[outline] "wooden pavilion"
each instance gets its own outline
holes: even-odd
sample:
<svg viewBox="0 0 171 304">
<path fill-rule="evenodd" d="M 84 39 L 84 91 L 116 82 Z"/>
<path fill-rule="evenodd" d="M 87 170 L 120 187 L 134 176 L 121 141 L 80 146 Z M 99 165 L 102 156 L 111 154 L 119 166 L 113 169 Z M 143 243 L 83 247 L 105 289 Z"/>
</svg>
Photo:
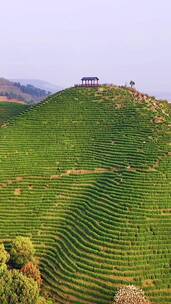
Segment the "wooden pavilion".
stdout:
<svg viewBox="0 0 171 304">
<path fill-rule="evenodd" d="M 84 77 L 80 80 L 82 81 L 82 86 L 89 87 L 95 87 L 99 86 L 99 78 L 97 77 Z"/>
</svg>

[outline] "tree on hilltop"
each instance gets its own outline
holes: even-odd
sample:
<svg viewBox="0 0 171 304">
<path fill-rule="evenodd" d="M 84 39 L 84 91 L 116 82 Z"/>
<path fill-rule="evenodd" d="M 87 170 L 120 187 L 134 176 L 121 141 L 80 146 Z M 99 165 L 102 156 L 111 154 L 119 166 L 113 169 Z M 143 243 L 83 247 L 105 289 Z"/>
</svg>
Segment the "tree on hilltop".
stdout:
<svg viewBox="0 0 171 304">
<path fill-rule="evenodd" d="M 133 88 L 134 85 L 135 87 L 135 82 L 131 80 L 130 83 L 131 88 Z"/>
</svg>

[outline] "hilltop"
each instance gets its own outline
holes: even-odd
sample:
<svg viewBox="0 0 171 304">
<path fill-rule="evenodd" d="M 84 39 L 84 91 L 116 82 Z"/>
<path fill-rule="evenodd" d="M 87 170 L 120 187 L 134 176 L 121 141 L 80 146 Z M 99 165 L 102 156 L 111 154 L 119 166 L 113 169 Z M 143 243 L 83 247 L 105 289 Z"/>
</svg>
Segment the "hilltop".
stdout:
<svg viewBox="0 0 171 304">
<path fill-rule="evenodd" d="M 27 103 L 36 103 L 46 98 L 52 92 L 49 92 L 45 90 L 40 89 L 30 84 L 23 85 L 18 82 L 13 82 L 3 78 L 0 78 L 0 100 L 4 98 L 6 99 L 4 101 L 13 101 Z"/>
<path fill-rule="evenodd" d="M 169 304 L 171 300 L 170 269 L 170 260 L 171 244 L 170 240 L 171 212 L 170 189 L 171 151 L 170 131 L 171 121 L 171 108 L 167 102 L 159 102 L 152 98 L 124 88 L 112 87 L 101 87 L 96 89 L 80 88 L 73 88 L 49 97 L 43 102 L 0 128 L 0 239 L 8 244 L 17 235 L 29 236 L 35 244 L 44 281 L 44 294 L 49 293 L 58 303 L 107 304 L 111 303 L 117 288 L 124 285 L 134 284 L 142 288 L 153 303 Z"/>
</svg>

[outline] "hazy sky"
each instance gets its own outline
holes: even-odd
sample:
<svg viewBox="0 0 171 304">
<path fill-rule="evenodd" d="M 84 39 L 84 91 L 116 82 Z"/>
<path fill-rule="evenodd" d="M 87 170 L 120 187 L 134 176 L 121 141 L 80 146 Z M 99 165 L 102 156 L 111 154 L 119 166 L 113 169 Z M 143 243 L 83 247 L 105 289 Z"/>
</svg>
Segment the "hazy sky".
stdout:
<svg viewBox="0 0 171 304">
<path fill-rule="evenodd" d="M 109 83 L 124 84 L 132 79 L 136 82 L 138 88 L 148 91 L 171 91 L 171 0 L 72 0 L 6 0 L 1 2 L 0 11 L 0 76 L 8 78 L 26 78 L 46 80 L 59 85 L 68 86 L 79 82 L 81 76 L 99 76 L 102 82 Z"/>
</svg>

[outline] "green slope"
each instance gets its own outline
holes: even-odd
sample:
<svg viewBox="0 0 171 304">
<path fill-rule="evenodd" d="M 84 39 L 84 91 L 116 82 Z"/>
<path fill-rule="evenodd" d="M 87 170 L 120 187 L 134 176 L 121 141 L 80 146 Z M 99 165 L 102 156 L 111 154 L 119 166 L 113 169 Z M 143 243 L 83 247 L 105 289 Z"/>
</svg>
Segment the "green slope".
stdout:
<svg viewBox="0 0 171 304">
<path fill-rule="evenodd" d="M 0 128 L 0 239 L 8 242 L 16 235 L 28 235 L 32 238 L 36 246 L 44 279 L 44 289 L 56 298 L 56 303 L 110 303 L 118 286 L 134 284 L 142 287 L 153 302 L 169 304 L 171 300 L 170 260 L 171 254 L 171 201 L 170 174 L 171 170 L 170 151 L 170 121 L 171 115 L 169 106 L 165 103 L 158 103 L 151 99 L 143 101 L 134 98 L 129 90 L 116 88 L 82 89 L 68 89 L 55 96 L 48 98 L 46 102 L 38 105 L 14 121 L 6 128 Z"/>
<path fill-rule="evenodd" d="M 21 104 L 6 102 L 0 102 L 0 126 L 2 126 L 4 122 L 8 121 L 9 119 L 13 118 L 18 115 L 25 111 L 25 110 L 29 107 L 23 104 Z"/>
</svg>

